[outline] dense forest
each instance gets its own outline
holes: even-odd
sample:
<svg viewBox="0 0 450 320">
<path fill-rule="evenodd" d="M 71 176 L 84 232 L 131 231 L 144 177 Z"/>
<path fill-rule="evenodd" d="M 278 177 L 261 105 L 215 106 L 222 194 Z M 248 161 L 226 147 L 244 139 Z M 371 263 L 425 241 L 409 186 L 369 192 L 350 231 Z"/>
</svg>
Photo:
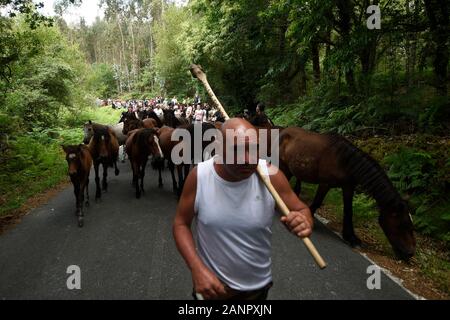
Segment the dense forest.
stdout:
<svg viewBox="0 0 450 320">
<path fill-rule="evenodd" d="M 193 62 L 202 65 L 219 98 L 233 114 L 246 109 L 254 110 L 258 102 L 264 102 L 268 114 L 277 125 L 296 126 L 320 132 L 333 132 L 345 135 L 380 162 L 396 186 L 410 201 L 416 213 L 415 222 L 417 230 L 450 244 L 450 142 L 448 138 L 450 127 L 450 105 L 448 97 L 449 33 L 450 3 L 446 0 L 193 0 L 181 5 L 178 1 L 160 0 L 100 0 L 106 16 L 89 25 L 82 19 L 75 25 L 68 25 L 62 17 L 65 10 L 80 4 L 81 0 L 59 0 L 55 7 L 56 16 L 51 18 L 39 15 L 39 5 L 28 0 L 16 1 L 0 0 L 0 110 L 1 194 L 2 214 L 22 203 L 5 200 L 25 182 L 24 177 L 38 178 L 50 166 L 60 166 L 61 158 L 57 151 L 60 141 L 77 141 L 82 122 L 99 115 L 92 107 L 96 98 L 139 99 L 160 96 L 193 97 L 197 91 L 206 98 L 202 86 L 191 77 L 187 67 Z M 104 113 L 101 119 L 115 120 Z"/>
</svg>

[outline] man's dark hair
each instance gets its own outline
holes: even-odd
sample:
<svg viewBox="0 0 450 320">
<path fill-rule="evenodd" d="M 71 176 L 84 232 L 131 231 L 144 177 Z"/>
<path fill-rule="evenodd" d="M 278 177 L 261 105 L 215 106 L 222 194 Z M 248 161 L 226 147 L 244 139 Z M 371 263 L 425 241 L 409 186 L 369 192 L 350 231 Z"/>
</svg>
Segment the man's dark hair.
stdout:
<svg viewBox="0 0 450 320">
<path fill-rule="evenodd" d="M 260 103 L 259 102 L 257 106 L 261 112 L 264 112 L 265 110 L 265 104 L 261 102 Z"/>
</svg>

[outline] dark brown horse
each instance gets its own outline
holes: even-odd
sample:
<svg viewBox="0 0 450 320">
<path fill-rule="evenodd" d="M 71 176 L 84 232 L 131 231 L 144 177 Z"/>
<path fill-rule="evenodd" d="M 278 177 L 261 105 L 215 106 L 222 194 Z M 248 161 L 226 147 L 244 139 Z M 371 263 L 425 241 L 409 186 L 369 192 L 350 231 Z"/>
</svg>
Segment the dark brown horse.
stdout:
<svg viewBox="0 0 450 320">
<path fill-rule="evenodd" d="M 320 207 L 328 191 L 332 188 L 341 187 L 343 191 L 344 214 L 343 229 L 343 238 L 353 246 L 361 244 L 360 240 L 355 234 L 353 226 L 353 218 L 352 201 L 356 186 L 361 186 L 364 191 L 376 200 L 380 212 L 379 223 L 397 255 L 401 258 L 406 260 L 414 255 L 416 243 L 413 230 L 413 226 L 408 204 L 402 198 L 378 163 L 372 158 L 341 136 L 320 134 L 311 132 L 298 128 L 287 128 L 280 133 L 280 168 L 289 179 L 294 175 L 298 182 L 306 182 L 320 185 L 310 208 L 313 213 Z M 300 183 L 296 191 L 300 191 Z"/>
<path fill-rule="evenodd" d="M 122 132 L 125 135 L 134 130 L 144 128 L 152 129 L 153 128 L 157 128 L 158 125 L 156 121 L 152 118 L 148 118 L 143 120 L 130 118 L 126 118 L 124 121 L 124 124 Z"/>
<path fill-rule="evenodd" d="M 172 141 L 172 135 L 175 129 L 167 126 L 165 126 L 158 130 L 160 146 L 163 154 L 164 159 L 168 160 L 168 167 L 171 174 L 173 187 L 174 192 L 179 195 L 181 194 L 178 185 L 177 181 L 175 177 L 175 168 L 177 168 L 178 178 L 179 182 L 183 177 L 183 167 L 180 165 L 175 166 L 174 162 L 172 160 L 171 156 L 173 148 L 180 142 L 178 141 Z M 163 185 L 162 176 L 161 174 L 162 170 L 162 166 L 157 167 L 159 168 L 154 167 L 159 170 L 159 186 L 162 187 Z"/>
<path fill-rule="evenodd" d="M 89 176 L 92 165 L 92 158 L 87 146 L 79 144 L 79 145 L 61 146 L 66 154 L 66 160 L 68 164 L 68 172 L 73 186 L 76 199 L 76 215 L 78 219 L 78 226 L 83 228 L 84 220 L 84 214 L 83 210 L 84 200 L 84 193 L 86 190 L 86 206 L 89 206 Z"/>
<path fill-rule="evenodd" d="M 173 128 L 177 128 L 184 125 L 189 125 L 189 120 L 185 118 L 179 118 L 175 116 L 175 114 L 174 110 L 165 109 L 164 111 L 163 109 L 164 115 L 164 123 L 165 125 Z"/>
<path fill-rule="evenodd" d="M 115 175 L 119 175 L 119 170 L 117 167 L 117 163 L 119 151 L 119 143 L 113 131 L 109 127 L 99 125 L 93 127 L 93 135 L 89 143 L 89 148 L 94 164 L 96 188 L 96 200 L 101 199 L 101 193 L 99 173 L 99 169 L 100 163 L 103 167 L 103 172 L 102 187 L 104 191 L 107 191 L 107 173 L 108 167 L 115 167 Z"/>
<path fill-rule="evenodd" d="M 188 175 L 192 167 L 197 165 L 198 162 L 205 161 L 205 150 L 212 141 L 214 141 L 214 137 L 211 141 L 203 141 L 203 137 L 207 131 L 211 130 L 218 131 L 213 123 L 204 122 L 200 124 L 196 124 L 182 125 L 177 129 L 182 129 L 187 130 L 190 137 L 190 141 L 191 143 L 190 148 L 191 162 L 188 164 L 182 164 L 183 170 L 177 168 L 179 177 L 179 188 L 178 188 L 180 195 L 184 186 L 184 182 Z M 195 154 L 196 150 L 196 143 L 200 146 L 197 151 L 201 151 L 201 154 Z M 202 134 L 197 137 L 196 134 L 196 130 Z M 196 141 L 195 139 L 199 139 Z"/>
<path fill-rule="evenodd" d="M 134 131 L 130 132 L 126 145 L 126 150 L 129 157 L 133 172 L 133 184 L 136 190 L 136 198 L 140 198 L 141 194 L 144 190 L 143 182 L 144 180 L 146 166 L 149 156 L 152 155 L 154 159 L 152 160 L 160 163 L 163 158 L 163 155 L 160 147 L 158 134 L 156 129 L 139 129 Z M 139 179 L 141 180 L 139 185 Z"/>
<path fill-rule="evenodd" d="M 168 160 L 168 166 L 171 173 L 173 186 L 173 190 L 179 197 L 184 186 L 184 182 L 191 168 L 191 165 L 195 163 L 196 158 L 201 161 L 206 160 L 203 158 L 205 149 L 210 143 L 209 141 L 203 141 L 203 137 L 206 131 L 210 129 L 216 130 L 215 126 L 210 123 L 198 124 L 182 125 L 176 129 L 165 126 L 158 130 L 160 141 L 160 145 L 165 159 Z M 172 152 L 174 147 L 180 143 L 184 143 L 184 141 L 172 141 L 172 136 L 175 130 L 185 130 L 190 139 L 190 146 L 187 145 L 186 148 L 189 148 L 191 157 L 189 163 L 179 163 L 176 166 L 172 160 Z M 194 140 L 196 137 L 195 132 L 195 128 L 197 128 L 201 134 L 198 138 L 202 140 L 196 142 L 200 144 L 202 154 L 197 156 L 194 154 L 195 150 Z M 160 186 L 162 186 L 161 169 L 159 167 L 159 176 Z M 175 168 L 177 171 L 177 180 L 175 177 Z"/>
</svg>

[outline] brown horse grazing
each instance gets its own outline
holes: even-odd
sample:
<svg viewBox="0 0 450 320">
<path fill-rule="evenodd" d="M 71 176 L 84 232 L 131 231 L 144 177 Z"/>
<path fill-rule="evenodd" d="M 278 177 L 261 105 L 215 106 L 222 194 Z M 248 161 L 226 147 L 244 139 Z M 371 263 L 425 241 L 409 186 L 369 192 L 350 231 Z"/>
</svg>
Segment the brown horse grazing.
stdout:
<svg viewBox="0 0 450 320">
<path fill-rule="evenodd" d="M 126 150 L 129 157 L 133 172 L 133 184 L 136 189 L 136 198 L 139 199 L 144 189 L 143 183 L 145 174 L 145 170 L 149 155 L 153 155 L 155 161 L 159 162 L 164 158 L 159 143 L 158 131 L 154 129 L 139 129 L 129 133 L 130 134 L 126 144 Z M 139 185 L 139 179 L 141 180 Z"/>
<path fill-rule="evenodd" d="M 287 128 L 280 133 L 280 169 L 284 172 L 288 179 L 295 175 L 297 181 L 320 184 L 310 209 L 313 214 L 320 207 L 328 191 L 332 188 L 338 187 L 343 189 L 344 216 L 343 223 L 343 238 L 353 246 L 361 245 L 361 241 L 354 233 L 352 217 L 352 200 L 356 186 L 361 186 L 364 191 L 376 200 L 380 212 L 379 223 L 395 252 L 400 258 L 406 260 L 414 255 L 416 244 L 413 229 L 413 225 L 408 205 L 401 197 L 379 164 L 372 158 L 341 136 L 320 134 L 311 132 L 298 128 Z"/>
<path fill-rule="evenodd" d="M 99 167 L 101 163 L 103 167 L 103 173 L 102 186 L 104 191 L 107 191 L 107 171 L 108 167 L 115 167 L 115 176 L 119 175 L 119 170 L 117 167 L 117 163 L 119 151 L 119 144 L 114 132 L 110 128 L 103 126 L 96 126 L 88 147 L 93 159 L 94 164 L 96 188 L 96 200 L 101 199 L 101 194 L 99 172 Z"/>
<path fill-rule="evenodd" d="M 92 165 L 92 158 L 87 146 L 79 144 L 81 145 L 61 146 L 66 154 L 66 158 L 68 165 L 68 172 L 73 185 L 76 199 L 76 215 L 78 219 L 78 226 L 83 228 L 84 222 L 84 214 L 83 210 L 84 198 L 84 193 L 86 190 L 86 206 L 89 206 L 89 176 Z"/>
</svg>

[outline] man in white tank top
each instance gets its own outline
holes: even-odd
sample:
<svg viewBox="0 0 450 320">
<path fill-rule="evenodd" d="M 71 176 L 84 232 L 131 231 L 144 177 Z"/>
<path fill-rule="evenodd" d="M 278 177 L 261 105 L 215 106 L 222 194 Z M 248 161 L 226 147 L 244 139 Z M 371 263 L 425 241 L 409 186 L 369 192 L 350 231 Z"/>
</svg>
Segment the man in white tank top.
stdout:
<svg viewBox="0 0 450 320">
<path fill-rule="evenodd" d="M 253 125 L 242 119 L 231 119 L 223 124 L 222 133 L 226 142 L 226 135 L 232 130 L 237 137 L 231 146 L 223 143 L 223 159 L 227 159 L 226 154 L 231 148 L 239 150 L 238 144 L 245 144 L 244 154 L 235 156 L 233 161 L 221 164 L 220 159 L 216 157 L 199 164 L 187 177 L 178 206 L 173 228 L 177 248 L 185 260 L 192 274 L 194 291 L 205 299 L 265 299 L 272 282 L 271 263 L 271 228 L 275 212 L 275 202 L 256 173 L 257 163 L 252 163 L 249 150 L 258 142 L 253 137 L 245 135 L 246 129 L 254 129 Z M 309 208 L 296 196 L 282 172 L 267 164 L 262 160 L 258 161 L 265 175 L 270 175 L 271 182 L 291 211 L 288 217 L 282 217 L 281 220 L 292 233 L 299 237 L 311 236 L 313 221 Z M 195 217 L 197 247 L 190 227 Z M 237 164 L 239 156 L 243 160 L 244 164 Z"/>
</svg>

